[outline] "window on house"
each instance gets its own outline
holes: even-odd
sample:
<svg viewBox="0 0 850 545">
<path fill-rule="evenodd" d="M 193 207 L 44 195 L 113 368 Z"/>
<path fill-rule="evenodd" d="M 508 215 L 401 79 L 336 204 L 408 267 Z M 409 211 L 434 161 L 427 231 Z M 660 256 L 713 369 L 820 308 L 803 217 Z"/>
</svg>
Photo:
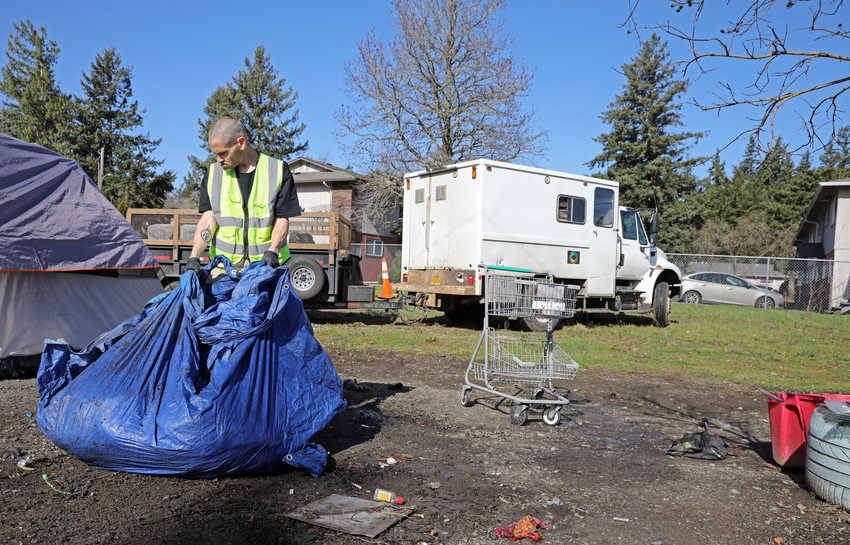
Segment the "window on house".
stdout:
<svg viewBox="0 0 850 545">
<path fill-rule="evenodd" d="M 609 227 L 613 225 L 614 215 L 614 191 L 611 189 L 597 187 L 594 192 L 594 225 L 602 227 Z"/>
<path fill-rule="evenodd" d="M 443 185 L 439 186 L 436 186 L 435 191 L 435 199 L 436 201 L 445 200 L 446 196 L 447 186 Z"/>
<path fill-rule="evenodd" d="M 574 223 L 584 223 L 586 214 L 586 200 L 583 198 L 565 195 L 558 195 L 557 221 L 561 222 Z"/>
<path fill-rule="evenodd" d="M 365 253 L 367 257 L 383 257 L 383 241 L 379 239 L 367 239 L 365 247 Z"/>
<path fill-rule="evenodd" d="M 415 203 L 423 203 L 424 201 L 424 189 L 416 189 L 415 192 Z"/>
</svg>

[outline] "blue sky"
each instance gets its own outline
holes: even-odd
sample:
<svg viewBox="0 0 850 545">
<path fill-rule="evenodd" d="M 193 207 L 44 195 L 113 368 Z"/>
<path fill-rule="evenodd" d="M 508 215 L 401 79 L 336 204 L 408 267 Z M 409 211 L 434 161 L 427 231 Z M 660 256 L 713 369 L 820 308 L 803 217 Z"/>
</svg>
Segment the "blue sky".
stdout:
<svg viewBox="0 0 850 545">
<path fill-rule="evenodd" d="M 279 74 L 299 93 L 297 104 L 310 148 L 305 155 L 345 167 L 351 163 L 334 136 L 338 129 L 332 114 L 347 100 L 343 92 L 343 63 L 354 58 L 357 43 L 373 27 L 382 38 L 392 36 L 390 2 L 381 0 L 245 3 L 209 1 L 81 2 L 31 0 L 5 3 L 0 31 L 1 62 L 5 64 L 6 41 L 14 22 L 28 18 L 36 27 L 42 26 L 61 49 L 55 73 L 64 91 L 80 95 L 80 79 L 100 51 L 115 46 L 125 65 L 132 66 L 134 97 L 145 110 L 143 130 L 163 140 L 155 156 L 176 173 L 178 186 L 188 168 L 188 154 L 205 155 L 196 125 L 208 96 L 239 72 L 258 44 L 263 44 Z M 625 79 L 617 70 L 637 53 L 637 39 L 618 26 L 627 18 L 626 1 L 510 0 L 504 13 L 504 29 L 515 41 L 514 53 L 535 73 L 534 85 L 525 105 L 534 110 L 538 126 L 549 132 L 549 153 L 535 161 L 536 166 L 580 174 L 591 172 L 584 164 L 601 151 L 593 138 L 608 130 L 598 117 L 621 89 Z M 692 155 L 711 155 L 750 125 L 741 112 L 705 113 L 686 105 L 682 111 L 685 130 L 710 132 L 694 149 Z M 728 167 L 740 160 L 744 142 L 731 145 L 722 155 Z M 689 93 L 705 98 L 705 89 L 718 78 L 712 75 L 693 82 Z M 645 5 L 666 17 L 668 3 L 644 1 Z M 681 45 L 669 42 L 674 56 L 682 53 Z M 731 73 L 735 78 L 747 75 L 748 66 Z M 788 124 L 784 138 L 794 137 Z"/>
</svg>

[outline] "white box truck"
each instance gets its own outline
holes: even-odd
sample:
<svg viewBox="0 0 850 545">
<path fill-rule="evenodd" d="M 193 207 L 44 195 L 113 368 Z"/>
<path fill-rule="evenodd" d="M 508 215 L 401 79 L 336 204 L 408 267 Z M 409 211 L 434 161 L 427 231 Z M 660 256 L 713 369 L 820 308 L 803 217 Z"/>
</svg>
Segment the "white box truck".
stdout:
<svg viewBox="0 0 850 545">
<path fill-rule="evenodd" d="M 668 326 L 670 301 L 678 297 L 681 287 L 681 273 L 654 244 L 657 235 L 658 215 L 653 213 L 648 237 L 637 210 L 619 206 L 619 184 L 613 181 L 482 159 L 404 175 L 401 281 L 396 287 L 420 298 L 426 306 L 444 310 L 450 319 L 461 319 L 481 312 L 483 282 L 477 267 L 482 264 L 550 272 L 558 282 L 580 286 L 576 307 L 586 312 L 602 311 L 651 313 L 657 325 Z M 546 330 L 547 322 L 524 318 L 527 327 L 535 331 Z"/>
</svg>

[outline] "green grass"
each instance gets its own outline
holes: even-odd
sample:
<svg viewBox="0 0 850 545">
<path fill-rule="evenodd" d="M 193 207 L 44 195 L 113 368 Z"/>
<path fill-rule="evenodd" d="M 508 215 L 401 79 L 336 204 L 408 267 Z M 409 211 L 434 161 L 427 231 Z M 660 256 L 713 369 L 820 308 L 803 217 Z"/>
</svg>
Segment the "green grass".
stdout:
<svg viewBox="0 0 850 545">
<path fill-rule="evenodd" d="M 556 331 L 556 341 L 583 367 L 614 371 L 635 370 L 651 373 L 668 373 L 760 387 L 768 390 L 785 392 L 850 393 L 850 317 L 786 311 L 769 311 L 741 307 L 675 304 L 671 316 L 671 325 L 666 328 L 652 327 L 647 316 L 630 316 L 617 320 L 609 315 L 596 320 L 581 320 Z M 317 336 L 322 343 L 338 343 L 352 349 L 447 355 L 467 359 L 471 356 L 481 329 L 449 327 L 439 320 L 428 319 L 423 322 L 370 325 L 356 322 L 346 324 L 322 323 L 317 328 Z"/>
</svg>

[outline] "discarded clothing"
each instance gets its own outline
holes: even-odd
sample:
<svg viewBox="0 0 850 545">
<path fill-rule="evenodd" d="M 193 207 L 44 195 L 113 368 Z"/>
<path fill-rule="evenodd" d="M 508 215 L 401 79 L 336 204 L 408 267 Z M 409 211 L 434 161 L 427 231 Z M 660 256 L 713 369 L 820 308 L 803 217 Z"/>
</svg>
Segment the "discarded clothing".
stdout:
<svg viewBox="0 0 850 545">
<path fill-rule="evenodd" d="M 526 515 L 517 522 L 513 522 L 509 525 L 503 527 L 499 527 L 494 530 L 496 537 L 507 538 L 516 541 L 525 538 L 529 538 L 535 541 L 541 540 L 542 536 L 537 529 L 539 528 L 546 529 L 550 527 L 540 520 L 530 515 Z"/>
<path fill-rule="evenodd" d="M 710 431 L 687 433 L 682 437 L 673 441 L 671 447 L 667 450 L 667 454 L 674 456 L 682 456 L 700 459 L 717 460 L 726 458 L 728 453 L 727 447 L 724 440 Z"/>
<path fill-rule="evenodd" d="M 272 472 L 286 461 L 318 476 L 328 461 L 323 447 L 307 442 L 345 407 L 341 381 L 314 335 L 300 301 L 290 288 L 290 276 L 285 266 L 275 269 L 260 262 L 251 264 L 239 279 L 229 262 L 219 255 L 201 273 L 200 279 L 191 271 L 182 275 L 178 289 L 151 299 L 142 312 L 96 339 L 77 354 L 67 344 L 47 340 L 37 379 L 40 399 L 37 420 L 41 429 L 56 445 L 96 467 L 121 471 L 201 477 Z M 221 262 L 226 265 L 230 274 L 209 285 L 206 280 L 214 266 Z"/>
</svg>

